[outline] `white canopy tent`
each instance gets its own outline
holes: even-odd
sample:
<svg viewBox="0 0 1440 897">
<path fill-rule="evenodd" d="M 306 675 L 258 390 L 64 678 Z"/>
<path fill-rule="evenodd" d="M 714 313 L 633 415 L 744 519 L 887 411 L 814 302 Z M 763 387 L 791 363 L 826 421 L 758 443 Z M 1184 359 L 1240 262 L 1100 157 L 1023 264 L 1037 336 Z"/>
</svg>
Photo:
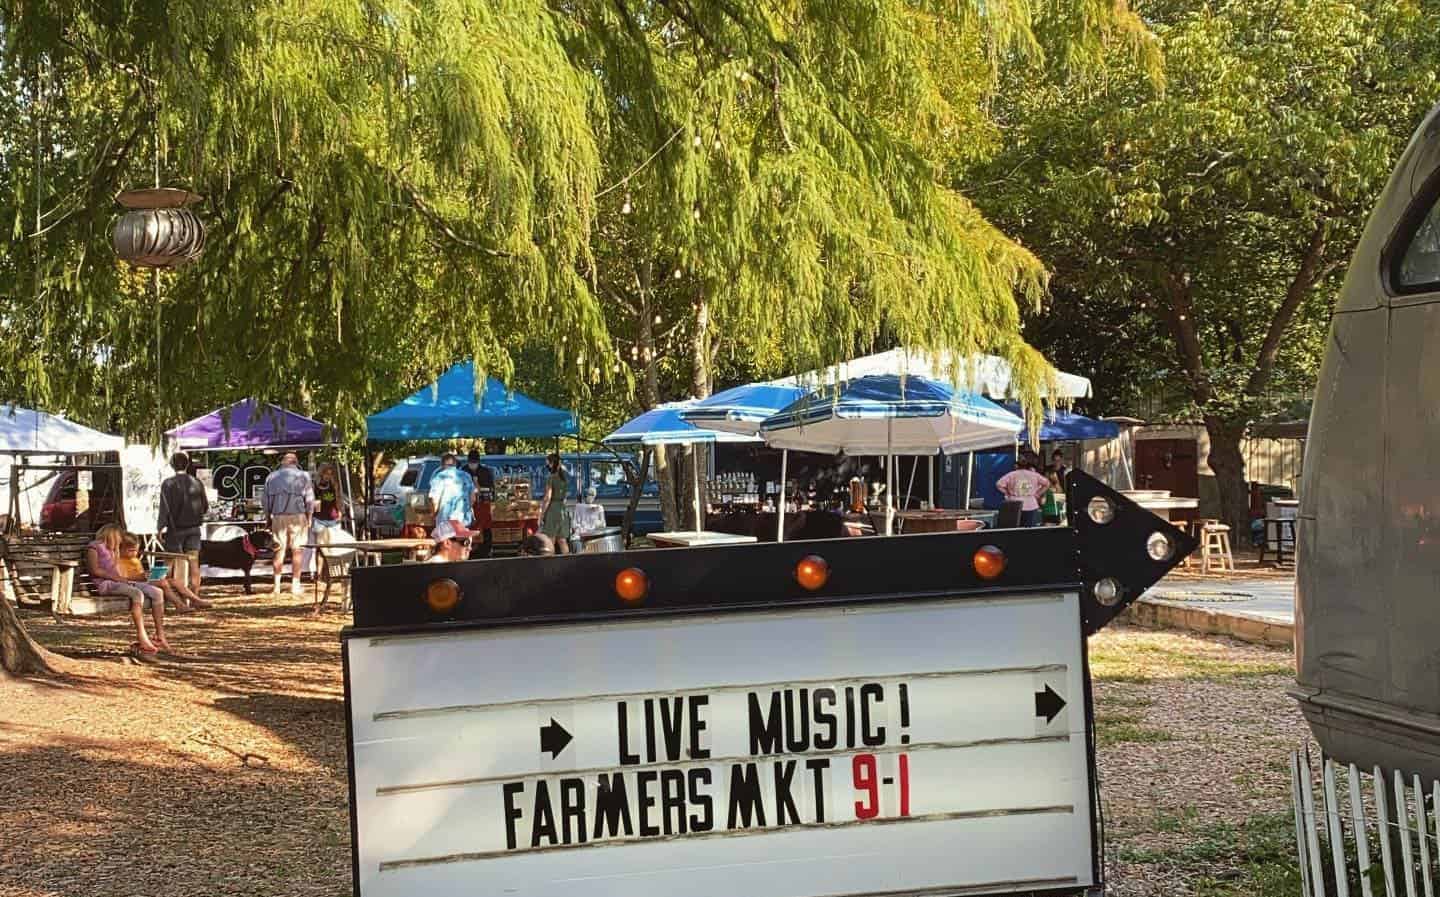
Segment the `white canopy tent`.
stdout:
<svg viewBox="0 0 1440 897">
<path fill-rule="evenodd" d="M 89 454 L 122 451 L 125 444 L 123 437 L 104 433 L 48 413 L 10 405 L 0 407 L 0 454 L 57 455 Z"/>
<path fill-rule="evenodd" d="M 946 352 L 936 357 L 922 350 L 898 348 L 888 351 L 860 357 L 825 368 L 811 371 L 773 382 L 777 384 L 797 383 L 814 386 L 836 381 L 883 374 L 919 376 L 947 383 L 951 383 L 951 367 L 959 367 L 959 391 L 975 393 L 1002 400 L 1016 397 L 1011 390 L 1011 365 L 1005 359 L 992 355 L 977 355 L 962 359 L 955 365 L 953 356 Z M 1057 371 L 1058 388 L 1050 399 L 1074 399 L 1091 397 L 1092 388 L 1088 377 Z"/>
<path fill-rule="evenodd" d="M 124 437 L 107 434 L 48 413 L 11 405 L 0 405 L 0 498 L 0 517 L 13 518 L 9 524 L 37 522 L 47 483 L 54 474 L 44 466 L 56 463 L 67 456 L 123 451 Z M 40 469 L 24 469 L 31 465 L 41 465 Z"/>
</svg>

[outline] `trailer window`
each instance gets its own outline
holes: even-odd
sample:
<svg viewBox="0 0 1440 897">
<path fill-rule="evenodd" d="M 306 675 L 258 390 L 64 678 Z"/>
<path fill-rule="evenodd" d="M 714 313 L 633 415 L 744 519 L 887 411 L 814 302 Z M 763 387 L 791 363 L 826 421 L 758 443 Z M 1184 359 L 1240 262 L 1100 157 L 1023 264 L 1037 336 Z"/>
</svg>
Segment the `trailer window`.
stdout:
<svg viewBox="0 0 1440 897">
<path fill-rule="evenodd" d="M 402 475 L 399 485 L 403 487 L 414 487 L 419 478 L 422 467 L 420 464 L 410 464 Z"/>
<path fill-rule="evenodd" d="M 1440 202 L 1434 202 L 1411 236 L 1404 251 L 1398 255 L 1392 275 L 1392 283 L 1396 292 L 1406 294 L 1429 292 L 1440 290 Z"/>
</svg>

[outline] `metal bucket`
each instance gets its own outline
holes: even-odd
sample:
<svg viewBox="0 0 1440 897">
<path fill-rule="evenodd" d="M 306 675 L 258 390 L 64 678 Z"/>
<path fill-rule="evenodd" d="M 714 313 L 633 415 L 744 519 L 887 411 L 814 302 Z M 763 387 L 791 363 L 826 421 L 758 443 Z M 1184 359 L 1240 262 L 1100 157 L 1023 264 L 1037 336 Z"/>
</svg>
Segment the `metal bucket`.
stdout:
<svg viewBox="0 0 1440 897">
<path fill-rule="evenodd" d="M 606 527 L 600 530 L 580 536 L 581 548 L 581 553 L 607 553 L 624 551 L 624 542 L 621 527 Z"/>
</svg>

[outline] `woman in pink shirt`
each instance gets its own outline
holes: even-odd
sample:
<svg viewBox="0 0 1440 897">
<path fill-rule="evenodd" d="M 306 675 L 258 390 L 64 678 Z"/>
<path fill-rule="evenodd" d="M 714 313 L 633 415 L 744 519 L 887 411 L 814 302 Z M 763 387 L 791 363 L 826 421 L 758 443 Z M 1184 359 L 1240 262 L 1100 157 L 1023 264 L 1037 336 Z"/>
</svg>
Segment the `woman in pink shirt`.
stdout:
<svg viewBox="0 0 1440 897">
<path fill-rule="evenodd" d="M 1022 456 L 1017 462 L 1017 468 L 999 479 L 996 485 L 998 490 L 1009 500 L 1021 501 L 1021 513 L 1020 526 L 1025 527 L 1033 527 L 1041 524 L 1040 502 L 1051 486 L 1048 477 L 1036 470 L 1034 463 L 1029 457 Z"/>
</svg>

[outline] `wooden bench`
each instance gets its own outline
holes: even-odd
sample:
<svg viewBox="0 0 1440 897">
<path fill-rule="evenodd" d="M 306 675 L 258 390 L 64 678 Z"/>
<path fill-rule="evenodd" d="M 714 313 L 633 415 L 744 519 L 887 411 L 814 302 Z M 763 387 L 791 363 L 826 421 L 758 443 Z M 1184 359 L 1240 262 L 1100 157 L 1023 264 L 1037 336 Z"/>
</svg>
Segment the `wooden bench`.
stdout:
<svg viewBox="0 0 1440 897">
<path fill-rule="evenodd" d="M 8 536 L 4 539 L 4 570 L 0 574 L 6 578 L 7 598 L 13 592 L 17 601 L 38 604 L 49 598 L 53 614 L 62 615 L 70 613 L 71 600 L 77 588 L 89 583 L 85 563 L 85 549 L 93 538 L 87 534 L 47 533 L 22 533 Z"/>
</svg>

